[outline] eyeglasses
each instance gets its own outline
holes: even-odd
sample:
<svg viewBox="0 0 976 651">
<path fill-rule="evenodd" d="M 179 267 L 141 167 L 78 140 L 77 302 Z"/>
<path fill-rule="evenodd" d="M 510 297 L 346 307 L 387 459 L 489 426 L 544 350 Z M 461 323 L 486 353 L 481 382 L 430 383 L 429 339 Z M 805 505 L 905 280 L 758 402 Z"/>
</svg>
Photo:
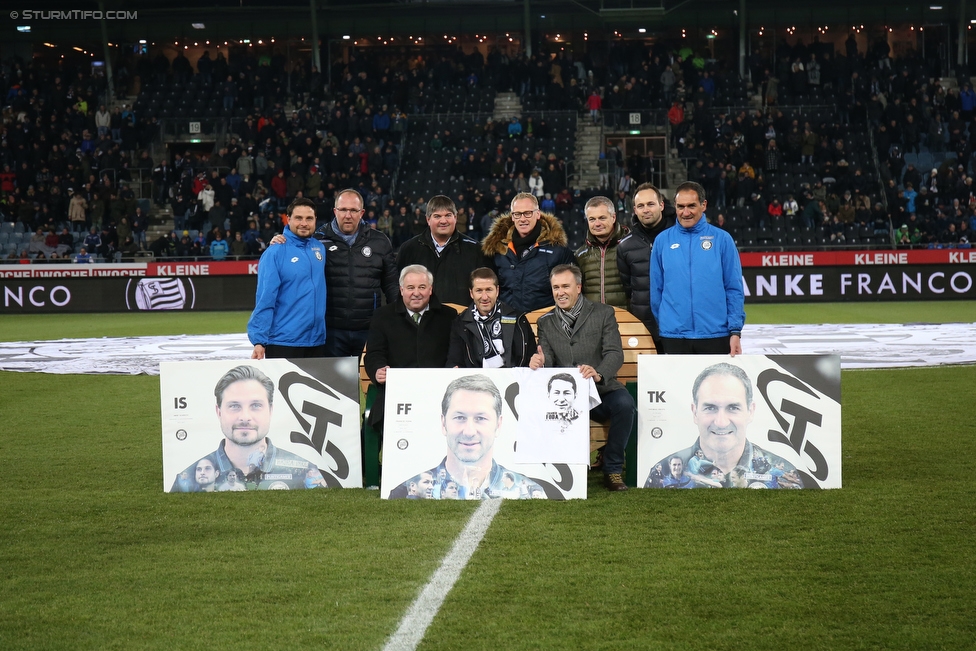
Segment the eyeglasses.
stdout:
<svg viewBox="0 0 976 651">
<path fill-rule="evenodd" d="M 364 211 L 363 209 L 343 208 L 334 208 L 336 213 L 349 214 L 356 214 L 360 213 Z"/>
<path fill-rule="evenodd" d="M 534 215 L 535 209 L 530 211 L 522 212 L 513 212 L 511 216 L 515 219 L 519 219 L 528 218 Z"/>
</svg>

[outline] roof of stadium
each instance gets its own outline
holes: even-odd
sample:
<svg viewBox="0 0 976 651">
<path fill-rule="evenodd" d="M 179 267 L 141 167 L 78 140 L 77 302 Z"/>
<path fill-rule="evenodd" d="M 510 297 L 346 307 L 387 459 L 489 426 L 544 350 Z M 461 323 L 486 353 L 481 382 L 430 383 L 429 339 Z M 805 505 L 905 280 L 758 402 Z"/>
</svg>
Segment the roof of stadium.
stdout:
<svg viewBox="0 0 976 651">
<path fill-rule="evenodd" d="M 749 28 L 815 27 L 821 25 L 839 29 L 862 24 L 876 27 L 901 24 L 934 25 L 955 23 L 959 17 L 959 3 L 918 2 L 890 3 L 883 0 L 823 0 L 805 3 L 723 0 L 581 0 L 575 1 L 529 0 L 529 16 L 534 30 L 621 30 L 621 36 L 628 36 L 625 30 L 643 28 L 648 35 L 673 28 L 738 29 L 740 7 L 744 6 Z M 310 0 L 208 0 L 204 3 L 180 0 L 161 3 L 156 0 L 111 0 L 80 2 L 35 0 L 18 9 L 0 12 L 0 34 L 33 42 L 74 35 L 100 37 L 102 21 L 97 18 L 99 10 L 112 18 L 104 21 L 109 40 L 185 38 L 220 39 L 268 35 L 284 38 L 311 35 Z M 391 35 L 495 33 L 524 30 L 525 4 L 522 0 L 315 0 L 319 34 L 324 38 L 373 34 Z M 967 4 L 965 22 L 976 17 L 976 3 Z"/>
</svg>

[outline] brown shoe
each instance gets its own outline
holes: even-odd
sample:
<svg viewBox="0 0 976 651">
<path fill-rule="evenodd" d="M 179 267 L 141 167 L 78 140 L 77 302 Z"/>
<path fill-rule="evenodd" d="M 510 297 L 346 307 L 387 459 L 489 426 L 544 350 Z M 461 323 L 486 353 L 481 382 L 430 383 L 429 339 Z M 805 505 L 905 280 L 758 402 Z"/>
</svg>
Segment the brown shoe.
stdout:
<svg viewBox="0 0 976 651">
<path fill-rule="evenodd" d="M 610 491 L 624 491 L 628 490 L 628 486 L 624 482 L 620 473 L 610 473 L 604 475 L 604 486 Z"/>
</svg>

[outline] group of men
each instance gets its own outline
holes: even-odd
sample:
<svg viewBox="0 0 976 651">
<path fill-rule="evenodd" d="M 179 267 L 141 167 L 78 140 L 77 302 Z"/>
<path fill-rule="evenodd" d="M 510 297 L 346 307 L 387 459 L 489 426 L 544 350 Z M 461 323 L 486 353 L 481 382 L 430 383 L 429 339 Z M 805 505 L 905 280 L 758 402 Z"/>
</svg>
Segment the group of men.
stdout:
<svg viewBox="0 0 976 651">
<path fill-rule="evenodd" d="M 277 236 L 260 261 L 255 309 L 247 328 L 255 357 L 358 356 L 365 346 L 364 368 L 380 392 L 368 419 L 372 427 L 382 430 L 387 372 L 391 368 L 479 367 L 577 368 L 582 377 L 595 382 L 602 403 L 590 411 L 591 418 L 609 422 L 608 440 L 601 459 L 605 486 L 614 492 L 628 489 L 622 478 L 624 451 L 637 414 L 632 396 L 616 378 L 624 358 L 613 305 L 628 309 L 647 325 L 661 353 L 741 353 L 740 336 L 745 317 L 739 257 L 729 234 L 707 223 L 705 190 L 694 182 L 676 188 L 673 227 L 662 193 L 650 183 L 636 188 L 633 217 L 630 227 L 618 224 L 613 201 L 595 196 L 583 209 L 590 231 L 585 246 L 570 252 L 562 225 L 555 216 L 540 211 L 537 197 L 527 193 L 515 195 L 510 212 L 497 218 L 482 244 L 457 231 L 457 209 L 447 196 L 435 196 L 427 204 L 428 230 L 402 245 L 395 259 L 389 238 L 362 223 L 363 199 L 354 189 L 338 192 L 332 221 L 315 231 L 314 204 L 299 198 L 288 207 L 289 226 L 284 235 Z M 463 431 L 453 456 L 446 411 L 441 419 L 450 452 L 442 467 L 414 478 L 403 487 L 406 496 L 420 497 L 445 483 L 437 480 L 440 470 L 453 479 L 462 466 L 469 475 L 477 465 L 480 485 L 457 481 L 446 492 L 485 497 L 516 493 L 490 461 L 490 445 L 471 445 Z M 538 319 L 538 342 L 524 314 L 551 305 L 553 309 Z M 460 396 L 491 390 L 461 387 Z M 531 495 L 534 487 L 523 485 L 520 492 Z"/>
</svg>

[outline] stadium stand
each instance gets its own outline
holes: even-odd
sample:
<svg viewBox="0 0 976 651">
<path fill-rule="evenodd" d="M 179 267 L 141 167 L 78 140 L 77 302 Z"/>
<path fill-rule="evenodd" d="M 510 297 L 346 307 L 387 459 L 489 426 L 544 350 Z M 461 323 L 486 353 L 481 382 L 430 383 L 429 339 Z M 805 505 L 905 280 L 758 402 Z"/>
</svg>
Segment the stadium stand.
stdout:
<svg viewBox="0 0 976 651">
<path fill-rule="evenodd" d="M 259 255 L 270 235 L 280 229 L 282 208 L 299 193 L 317 201 L 320 219 L 329 219 L 334 191 L 355 186 L 364 195 L 368 221 L 399 244 L 423 228 L 425 197 L 446 193 L 458 203 L 463 228 L 478 238 L 518 189 L 541 186 L 540 201 L 562 220 L 573 246 L 586 236 L 579 207 L 594 193 L 614 196 L 620 213 L 629 211 L 629 196 L 616 192 L 625 173 L 638 182 L 677 174 L 702 183 L 709 194 L 709 219 L 728 229 L 743 250 L 780 250 L 834 247 L 967 247 L 975 223 L 970 144 L 976 98 L 968 79 L 942 79 L 915 53 L 893 60 L 878 43 L 865 51 L 849 40 L 842 52 L 826 43 L 780 45 L 773 58 L 758 52 L 749 57 L 746 77 L 677 43 L 615 42 L 603 56 L 574 56 L 564 48 L 531 56 L 492 48 L 418 48 L 393 54 L 377 49 L 355 49 L 324 76 L 304 58 L 289 61 L 279 50 L 267 57 L 244 51 L 194 52 L 192 58 L 161 50 L 116 61 L 116 97 L 108 97 L 105 80 L 82 66 L 50 66 L 12 56 L 0 66 L 4 129 L 0 160 L 2 230 L 0 248 L 5 258 L 48 260 L 55 237 L 75 255 L 96 227 L 95 260 L 127 259 L 144 250 L 158 257 L 205 257 L 216 228 L 222 230 L 239 258 Z M 637 111 L 666 130 L 671 155 L 654 162 L 603 143 L 607 173 L 595 187 L 579 187 L 576 140 L 581 121 L 590 119 L 589 97 L 600 96 L 599 121 L 605 134 L 622 128 L 624 113 Z M 214 134 L 212 150 L 186 147 L 172 135 L 175 121 L 195 121 Z M 502 95 L 516 102 L 515 115 L 495 113 Z M 48 242 L 30 241 L 39 226 Z"/>
</svg>

